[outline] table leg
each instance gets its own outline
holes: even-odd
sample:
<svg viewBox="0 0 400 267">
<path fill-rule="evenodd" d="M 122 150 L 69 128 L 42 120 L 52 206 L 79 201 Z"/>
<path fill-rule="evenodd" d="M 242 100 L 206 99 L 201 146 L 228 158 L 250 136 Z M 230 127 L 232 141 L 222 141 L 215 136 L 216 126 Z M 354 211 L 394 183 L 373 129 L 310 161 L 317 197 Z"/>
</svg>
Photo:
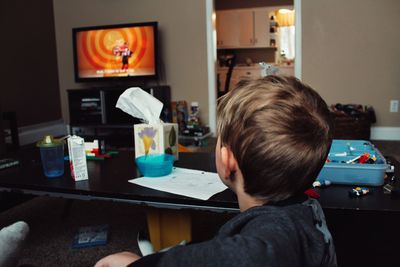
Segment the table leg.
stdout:
<svg viewBox="0 0 400 267">
<path fill-rule="evenodd" d="M 150 208 L 146 210 L 147 222 L 150 238 L 150 240 L 156 252 L 157 251 L 167 247 L 174 246 L 185 240 L 190 243 L 191 239 L 191 217 L 189 212 L 180 210 L 172 210 L 162 209 Z"/>
</svg>

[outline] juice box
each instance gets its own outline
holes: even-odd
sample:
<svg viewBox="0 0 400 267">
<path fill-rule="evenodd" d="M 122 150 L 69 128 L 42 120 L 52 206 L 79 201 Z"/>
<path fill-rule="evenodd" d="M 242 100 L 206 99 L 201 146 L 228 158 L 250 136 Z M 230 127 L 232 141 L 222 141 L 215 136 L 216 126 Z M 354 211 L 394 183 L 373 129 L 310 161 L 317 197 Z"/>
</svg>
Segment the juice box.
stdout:
<svg viewBox="0 0 400 267">
<path fill-rule="evenodd" d="M 73 135 L 75 136 L 72 136 L 67 139 L 69 155 L 71 174 L 73 180 L 76 181 L 87 180 L 88 178 L 88 174 L 86 158 L 85 147 L 85 143 L 83 138 L 78 136 Z"/>
</svg>

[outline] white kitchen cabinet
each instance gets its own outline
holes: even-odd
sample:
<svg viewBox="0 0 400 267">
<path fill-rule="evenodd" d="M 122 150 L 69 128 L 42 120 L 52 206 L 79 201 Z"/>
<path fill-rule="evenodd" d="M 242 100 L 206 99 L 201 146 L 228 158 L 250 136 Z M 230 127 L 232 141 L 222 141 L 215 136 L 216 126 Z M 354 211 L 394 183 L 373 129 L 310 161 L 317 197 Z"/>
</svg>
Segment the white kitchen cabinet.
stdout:
<svg viewBox="0 0 400 267">
<path fill-rule="evenodd" d="M 239 42 L 239 46 L 242 47 L 252 47 L 254 44 L 255 39 L 254 38 L 254 14 L 252 10 L 239 10 L 238 12 L 239 26 L 239 36 L 238 34 Z"/>
<path fill-rule="evenodd" d="M 268 8 L 256 8 L 252 9 L 241 9 L 217 11 L 217 48 L 263 48 L 270 47 L 269 18 L 269 13 L 274 9 Z"/>
<path fill-rule="evenodd" d="M 253 67 L 239 67 L 235 69 L 234 70 L 233 76 L 236 81 L 236 83 L 242 80 L 250 80 L 254 79 L 261 78 L 261 67 L 259 66 L 255 66 Z"/>
<path fill-rule="evenodd" d="M 267 8 L 263 8 L 261 9 L 256 9 L 252 12 L 254 12 L 254 36 L 255 40 L 254 45 L 256 47 L 270 47 L 270 38 L 271 38 L 269 30 L 270 28 L 270 24 L 269 13 L 274 9 Z"/>
<path fill-rule="evenodd" d="M 262 75 L 262 71 L 261 67 L 257 64 L 256 65 L 250 66 L 236 66 L 233 70 L 231 76 L 229 87 L 229 90 L 232 90 L 234 86 L 236 86 L 237 83 L 242 80 L 248 80 L 260 78 Z M 220 91 L 224 91 L 225 89 L 225 83 L 228 70 L 228 68 L 226 67 L 218 67 L 217 72 L 218 76 L 217 76 L 219 83 L 219 87 Z"/>
<path fill-rule="evenodd" d="M 238 15 L 239 13 L 235 10 L 228 10 L 224 11 L 218 11 L 217 14 L 216 24 L 217 26 L 217 48 L 224 48 L 239 47 L 239 38 L 238 40 L 239 32 L 239 20 Z"/>
<path fill-rule="evenodd" d="M 290 76 L 294 76 L 294 67 L 293 65 L 289 66 L 284 66 L 284 65 L 282 66 L 277 66 L 278 70 L 277 74 L 280 75 Z"/>
</svg>

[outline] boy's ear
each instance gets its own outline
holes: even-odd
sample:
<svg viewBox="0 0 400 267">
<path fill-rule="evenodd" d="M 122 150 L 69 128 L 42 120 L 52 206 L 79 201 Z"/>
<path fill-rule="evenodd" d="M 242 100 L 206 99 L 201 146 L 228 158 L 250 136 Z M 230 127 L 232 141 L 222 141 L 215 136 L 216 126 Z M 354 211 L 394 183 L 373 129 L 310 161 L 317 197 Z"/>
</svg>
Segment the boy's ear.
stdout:
<svg viewBox="0 0 400 267">
<path fill-rule="evenodd" d="M 227 147 L 223 146 L 221 149 L 221 161 L 223 165 L 224 169 L 225 177 L 224 176 L 225 179 L 230 177 L 230 174 L 237 171 L 237 165 L 238 167 L 237 161 L 232 151 Z"/>
</svg>

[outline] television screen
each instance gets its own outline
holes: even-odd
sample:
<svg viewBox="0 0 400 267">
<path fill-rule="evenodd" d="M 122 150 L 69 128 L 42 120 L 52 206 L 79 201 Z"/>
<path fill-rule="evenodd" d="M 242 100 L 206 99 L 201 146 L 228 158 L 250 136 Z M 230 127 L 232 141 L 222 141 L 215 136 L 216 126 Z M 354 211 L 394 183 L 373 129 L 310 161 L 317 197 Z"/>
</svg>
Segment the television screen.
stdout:
<svg viewBox="0 0 400 267">
<path fill-rule="evenodd" d="M 141 23 L 90 27 L 73 29 L 74 65 L 75 63 L 75 80 L 79 82 L 92 80 L 95 81 L 113 79 L 157 78 L 157 22 Z"/>
</svg>

